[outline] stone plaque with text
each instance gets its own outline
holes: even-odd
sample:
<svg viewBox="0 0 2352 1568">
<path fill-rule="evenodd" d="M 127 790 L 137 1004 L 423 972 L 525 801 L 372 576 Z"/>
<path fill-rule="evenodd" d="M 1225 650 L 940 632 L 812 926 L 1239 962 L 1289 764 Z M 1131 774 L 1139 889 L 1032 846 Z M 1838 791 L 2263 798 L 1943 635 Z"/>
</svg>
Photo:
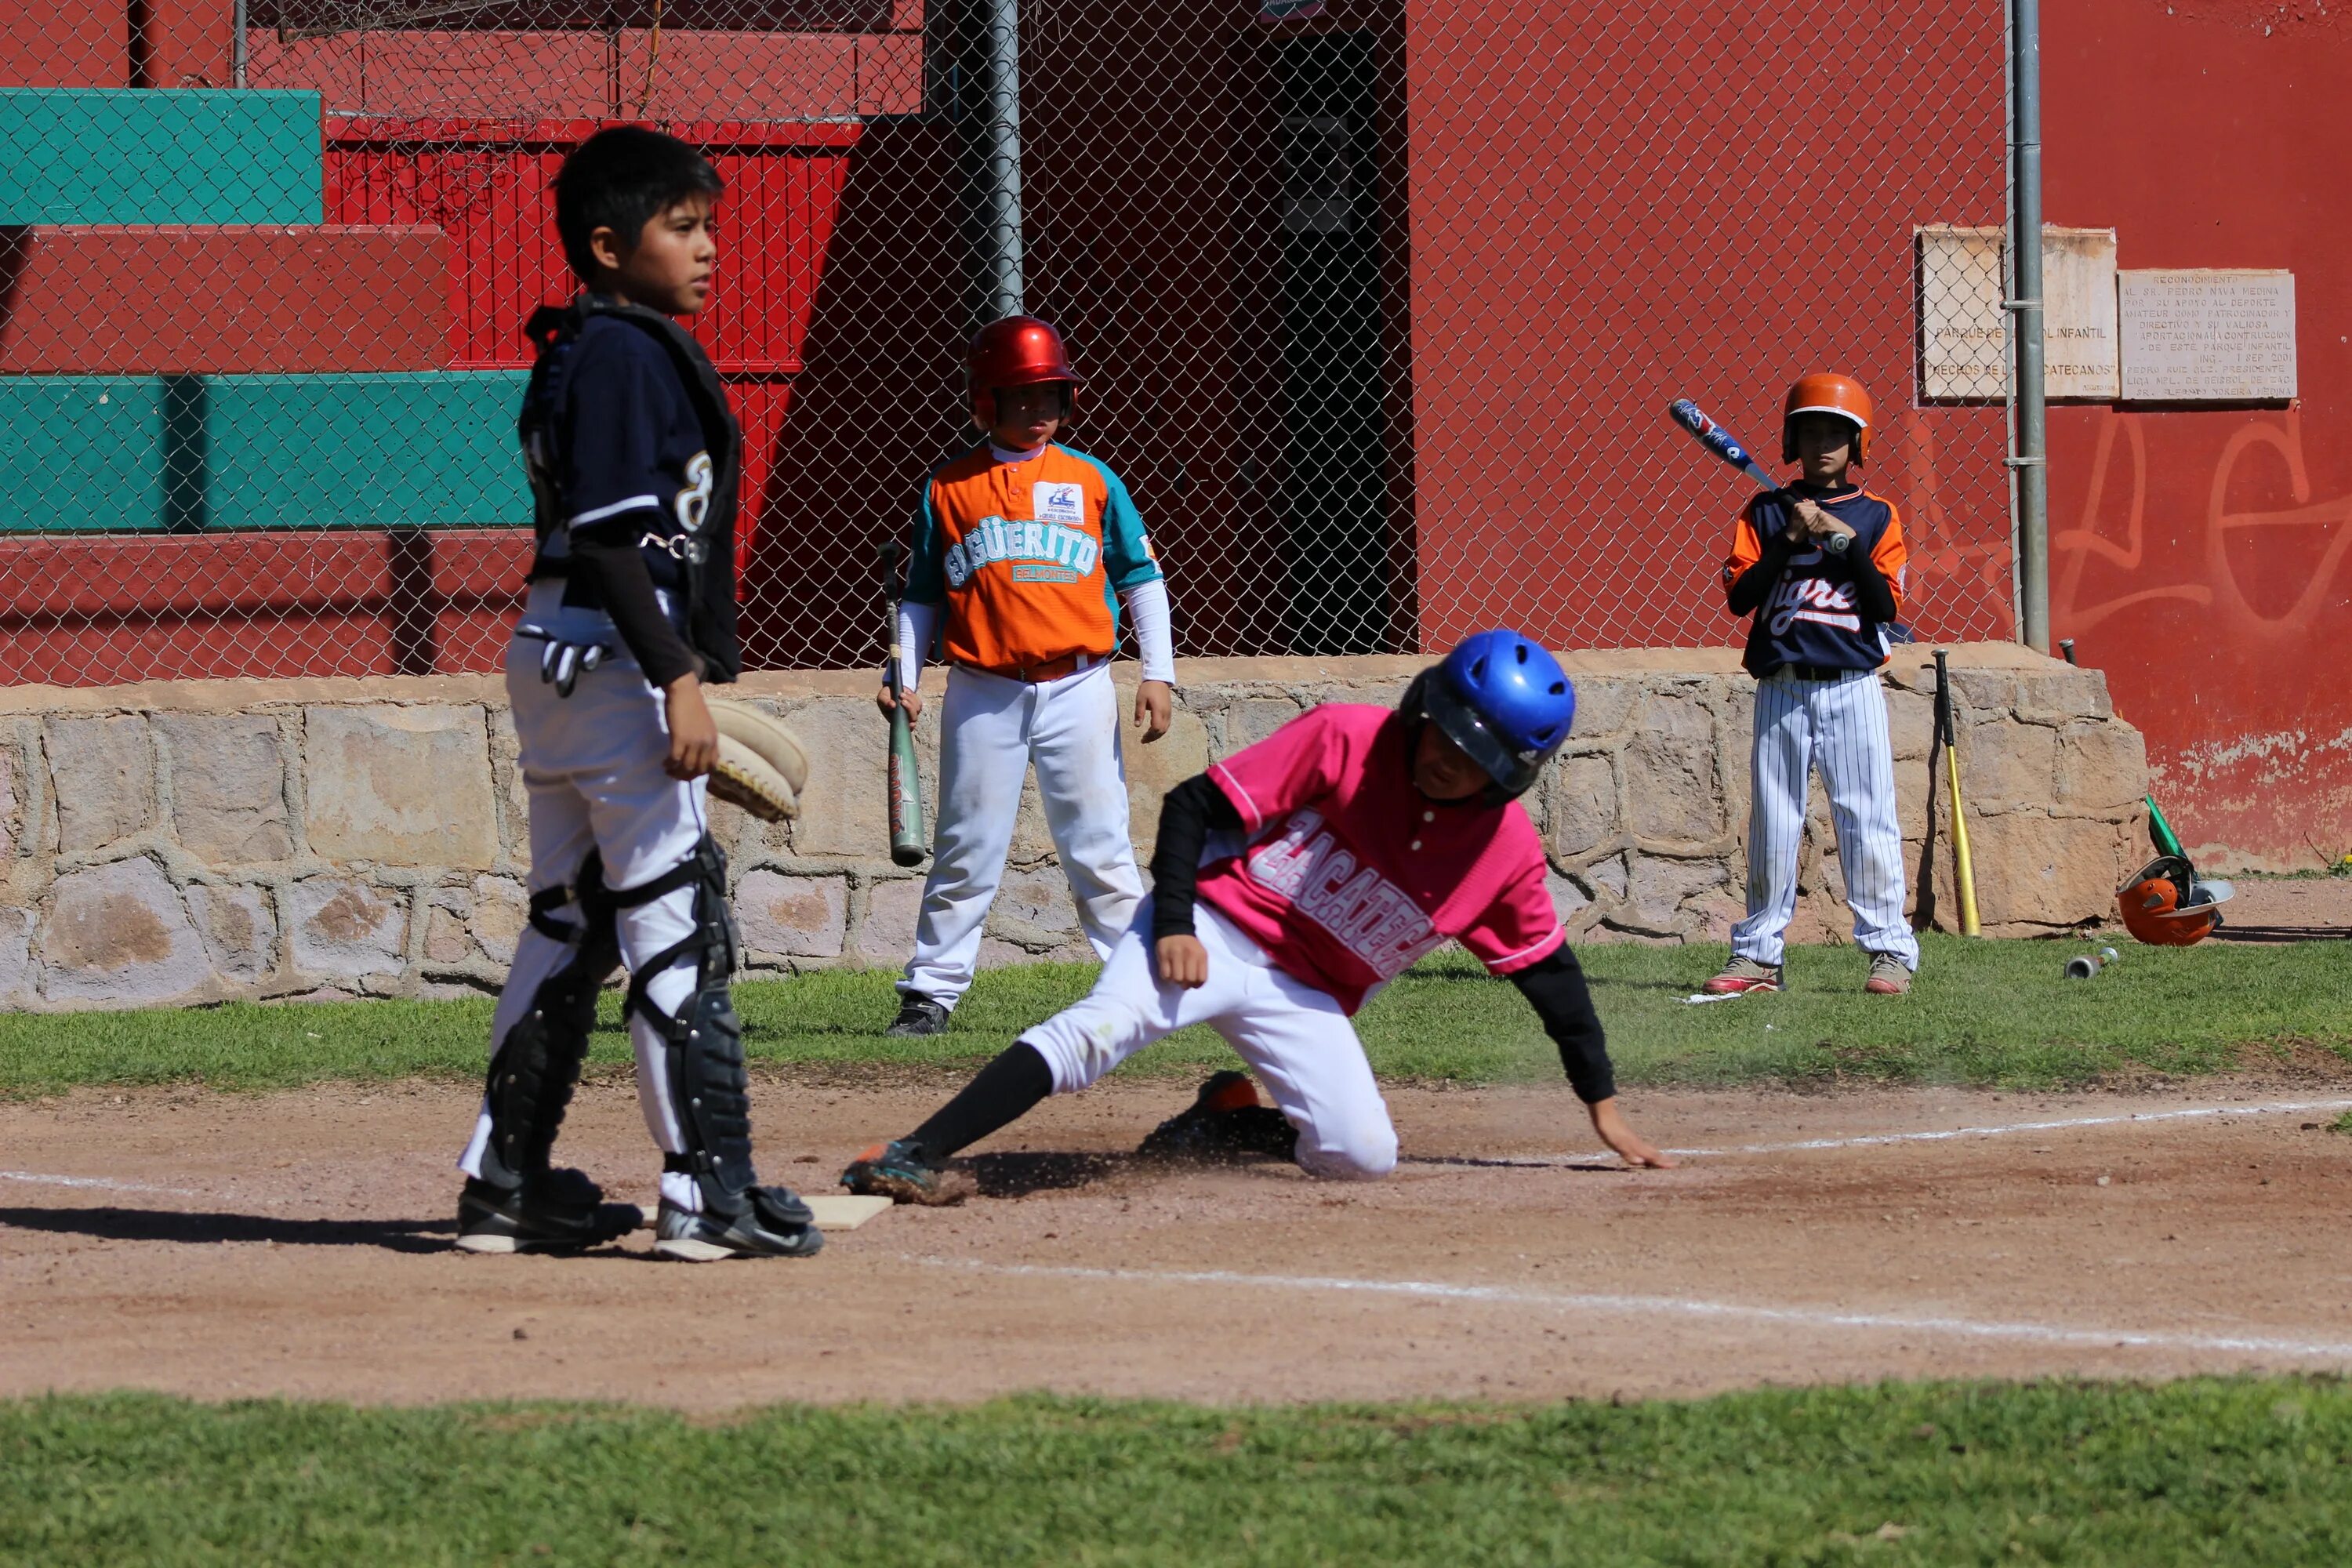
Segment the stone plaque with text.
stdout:
<svg viewBox="0 0 2352 1568">
<path fill-rule="evenodd" d="M 2147 269 L 2118 274 L 2124 399 L 2137 402 L 2264 402 L 2291 400 L 2297 395 L 2294 282 L 2290 271 L 2243 269 Z"/>
<path fill-rule="evenodd" d="M 1925 402 L 1998 402 L 2007 395 L 2010 321 L 2001 307 L 2005 282 L 2004 229 L 1995 226 L 1930 226 L 1917 229 L 1920 395 Z M 2113 401 L 2118 395 L 2115 230 L 2043 227 L 2044 397 L 2053 400 Z"/>
<path fill-rule="evenodd" d="M 1933 225 L 1917 230 L 1920 395 L 1927 402 L 2000 401 L 2007 392 L 2008 329 L 2000 306 L 2004 275 L 2003 229 Z"/>
</svg>

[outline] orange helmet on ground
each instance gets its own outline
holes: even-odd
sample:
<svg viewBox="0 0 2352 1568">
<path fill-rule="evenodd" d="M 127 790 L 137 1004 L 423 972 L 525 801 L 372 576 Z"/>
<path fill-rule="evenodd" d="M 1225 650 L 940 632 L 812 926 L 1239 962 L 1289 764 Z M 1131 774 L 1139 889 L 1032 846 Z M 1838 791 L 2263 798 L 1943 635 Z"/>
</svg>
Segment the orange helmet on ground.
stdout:
<svg viewBox="0 0 2352 1568">
<path fill-rule="evenodd" d="M 1858 427 L 1854 441 L 1854 462 L 1865 462 L 1874 408 L 1869 395 L 1857 380 L 1842 374 L 1819 373 L 1803 375 L 1791 386 L 1784 401 L 1783 444 L 1782 461 L 1796 462 L 1794 430 L 1796 416 L 1808 413 L 1830 414 L 1849 420 Z"/>
<path fill-rule="evenodd" d="M 1055 326 L 1036 317 L 1019 315 L 1000 319 L 982 328 L 971 340 L 967 355 L 968 379 L 973 414 L 984 426 L 995 423 L 995 392 L 997 388 L 1057 383 L 1070 389 L 1065 413 L 1075 412 L 1076 389 L 1083 382 L 1069 363 L 1064 341 Z"/>
<path fill-rule="evenodd" d="M 2119 890 L 2118 900 L 2125 927 L 2137 941 L 2154 945 L 2189 945 L 2202 940 L 2223 923 L 2219 905 L 2234 891 L 2227 882 L 2199 882 L 2189 861 L 2179 856 L 2162 856 L 2143 868 Z"/>
</svg>

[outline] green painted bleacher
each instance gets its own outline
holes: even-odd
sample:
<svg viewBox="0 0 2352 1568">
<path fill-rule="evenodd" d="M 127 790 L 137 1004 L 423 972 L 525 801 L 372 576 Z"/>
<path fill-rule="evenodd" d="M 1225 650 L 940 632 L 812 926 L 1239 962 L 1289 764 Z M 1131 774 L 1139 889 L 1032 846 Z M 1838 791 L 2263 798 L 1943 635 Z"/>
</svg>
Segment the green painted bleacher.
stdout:
<svg viewBox="0 0 2352 1568">
<path fill-rule="evenodd" d="M 528 374 L 514 372 L 132 376 L 33 375 L 0 377 L 0 532 L 529 524 L 532 510 L 513 427 Z"/>
<path fill-rule="evenodd" d="M 307 91 L 273 91 L 0 89 L 0 226 L 44 224 L 318 224 L 323 221 L 323 168 L 320 95 Z"/>
</svg>

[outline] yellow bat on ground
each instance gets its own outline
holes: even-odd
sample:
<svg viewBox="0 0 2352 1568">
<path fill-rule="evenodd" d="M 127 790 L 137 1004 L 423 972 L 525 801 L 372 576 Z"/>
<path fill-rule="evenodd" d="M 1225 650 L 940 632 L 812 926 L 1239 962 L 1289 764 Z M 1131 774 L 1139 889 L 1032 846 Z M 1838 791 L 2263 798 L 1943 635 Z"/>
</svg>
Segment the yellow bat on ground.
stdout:
<svg viewBox="0 0 2352 1568">
<path fill-rule="evenodd" d="M 1935 655 L 1937 668 L 1936 721 L 1945 760 L 1955 859 L 1955 879 L 1959 906 L 1961 934 L 1971 937 L 1980 935 L 1980 925 L 1955 740 L 1956 735 L 1946 650 L 1938 650 Z"/>
</svg>

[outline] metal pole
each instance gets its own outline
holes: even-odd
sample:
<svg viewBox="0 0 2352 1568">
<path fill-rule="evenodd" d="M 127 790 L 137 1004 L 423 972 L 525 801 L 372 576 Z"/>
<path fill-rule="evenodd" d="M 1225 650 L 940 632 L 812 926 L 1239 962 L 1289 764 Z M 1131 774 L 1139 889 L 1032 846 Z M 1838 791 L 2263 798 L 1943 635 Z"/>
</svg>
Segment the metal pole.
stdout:
<svg viewBox="0 0 2352 1568">
<path fill-rule="evenodd" d="M 2011 0 L 2012 205 L 2011 237 L 2014 293 L 2006 303 L 2015 321 L 2015 451 L 2007 460 L 2016 475 L 2016 532 L 2023 641 L 2041 652 L 2050 651 L 2044 344 L 2042 250 L 2042 141 L 2037 0 Z"/>
<path fill-rule="evenodd" d="M 232 17 L 232 85 L 240 89 L 247 87 L 248 62 L 247 32 L 248 16 L 248 0 L 234 0 Z"/>
<path fill-rule="evenodd" d="M 984 162 L 982 199 L 983 226 L 982 266 L 984 293 L 991 320 L 1024 312 L 1024 292 L 1020 121 L 1020 0 L 985 0 L 986 18 L 983 143 Z"/>
</svg>

